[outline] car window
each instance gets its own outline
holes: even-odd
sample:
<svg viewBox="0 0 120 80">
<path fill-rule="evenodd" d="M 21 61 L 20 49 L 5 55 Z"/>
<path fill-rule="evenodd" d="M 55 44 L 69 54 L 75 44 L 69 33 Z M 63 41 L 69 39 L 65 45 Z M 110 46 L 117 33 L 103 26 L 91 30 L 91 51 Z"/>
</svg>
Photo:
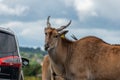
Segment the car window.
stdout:
<svg viewBox="0 0 120 80">
<path fill-rule="evenodd" d="M 13 53 L 16 54 L 16 50 L 17 48 L 16 44 L 15 37 L 14 35 L 2 32 L 0 32 L 0 58 L 2 55 L 6 56 L 4 55 L 8 56 L 6 55 L 12 55 Z"/>
</svg>

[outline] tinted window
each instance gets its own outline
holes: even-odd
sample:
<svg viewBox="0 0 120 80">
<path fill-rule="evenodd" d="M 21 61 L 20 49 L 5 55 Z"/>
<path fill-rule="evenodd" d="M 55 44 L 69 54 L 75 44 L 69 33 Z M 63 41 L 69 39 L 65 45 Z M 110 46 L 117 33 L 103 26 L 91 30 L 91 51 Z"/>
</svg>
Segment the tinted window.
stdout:
<svg viewBox="0 0 120 80">
<path fill-rule="evenodd" d="M 14 35 L 8 34 L 9 33 L 0 32 L 0 57 L 4 56 L 8 56 L 11 55 L 16 54 L 16 48 L 17 50 L 16 46 L 17 47 L 16 44 L 15 38 Z"/>
</svg>

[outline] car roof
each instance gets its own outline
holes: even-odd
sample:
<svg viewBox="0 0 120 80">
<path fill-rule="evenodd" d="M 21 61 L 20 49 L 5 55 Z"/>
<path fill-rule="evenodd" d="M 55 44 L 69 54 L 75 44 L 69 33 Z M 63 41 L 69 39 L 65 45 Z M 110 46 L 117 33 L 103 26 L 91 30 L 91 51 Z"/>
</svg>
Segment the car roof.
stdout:
<svg viewBox="0 0 120 80">
<path fill-rule="evenodd" d="M 9 34 L 14 35 L 14 33 L 10 28 L 6 28 L 0 27 L 0 32 L 3 32 Z"/>
</svg>

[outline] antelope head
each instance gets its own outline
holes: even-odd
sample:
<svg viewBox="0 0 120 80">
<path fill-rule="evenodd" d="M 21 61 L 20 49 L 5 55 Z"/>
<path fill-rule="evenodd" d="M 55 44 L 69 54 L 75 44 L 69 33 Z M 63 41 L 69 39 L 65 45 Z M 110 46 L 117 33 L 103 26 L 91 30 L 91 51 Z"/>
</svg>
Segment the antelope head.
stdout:
<svg viewBox="0 0 120 80">
<path fill-rule="evenodd" d="M 57 45 L 58 39 L 62 37 L 61 36 L 66 34 L 68 31 L 69 30 L 63 30 L 66 28 L 71 24 L 71 19 L 70 21 L 67 25 L 63 26 L 60 26 L 62 27 L 55 29 L 57 28 L 52 28 L 50 23 L 49 20 L 50 16 L 48 16 L 47 21 L 47 26 L 44 31 L 45 33 L 45 46 L 44 46 L 46 51 L 48 51 L 55 48 Z"/>
</svg>

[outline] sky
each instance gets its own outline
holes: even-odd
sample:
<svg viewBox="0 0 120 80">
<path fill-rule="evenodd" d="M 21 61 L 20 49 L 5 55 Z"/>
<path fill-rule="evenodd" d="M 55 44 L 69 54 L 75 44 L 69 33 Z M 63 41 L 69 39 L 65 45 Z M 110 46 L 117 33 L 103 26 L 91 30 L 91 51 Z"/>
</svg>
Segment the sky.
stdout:
<svg viewBox="0 0 120 80">
<path fill-rule="evenodd" d="M 120 4 L 119 6 L 120 0 L 0 0 L 0 27 L 9 28 L 11 29 L 16 33 L 19 43 L 20 46 L 31 47 L 39 47 L 43 48 L 44 44 L 44 29 L 46 26 L 46 21 L 48 16 L 51 16 L 50 21 L 53 27 L 57 28 L 68 23 L 70 19 L 72 21 L 71 25 L 67 28 L 69 31 L 67 34 L 67 37 L 72 40 L 72 38 L 70 37 L 73 33 L 77 38 L 82 38 L 86 36 L 96 36 L 102 39 L 106 42 L 112 44 L 120 44 Z"/>
</svg>

